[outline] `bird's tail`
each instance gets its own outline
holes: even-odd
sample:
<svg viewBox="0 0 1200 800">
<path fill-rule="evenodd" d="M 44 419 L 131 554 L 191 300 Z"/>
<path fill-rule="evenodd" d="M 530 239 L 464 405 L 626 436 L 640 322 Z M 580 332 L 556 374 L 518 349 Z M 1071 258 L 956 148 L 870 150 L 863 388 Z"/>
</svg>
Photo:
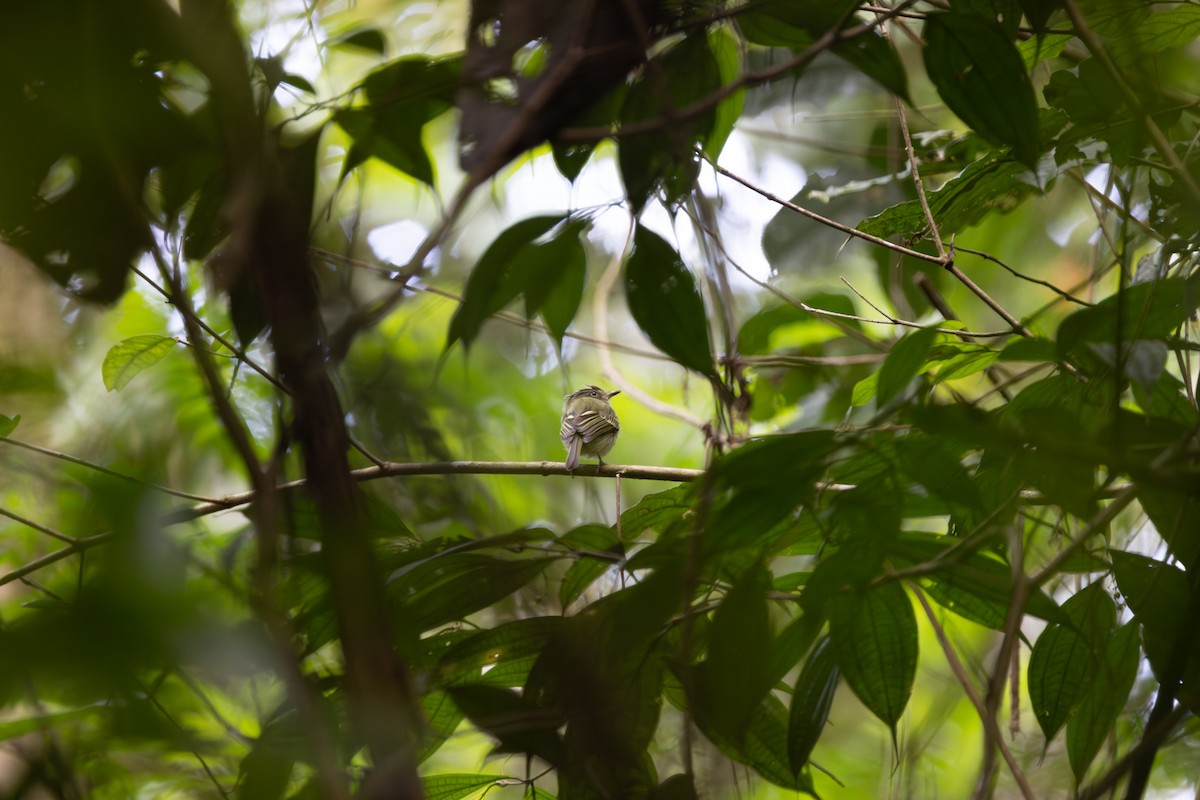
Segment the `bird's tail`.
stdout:
<svg viewBox="0 0 1200 800">
<path fill-rule="evenodd" d="M 572 436 L 568 447 L 568 451 L 565 465 L 568 472 L 573 472 L 579 465 L 580 451 L 582 444 L 582 437 L 578 435 Z"/>
</svg>

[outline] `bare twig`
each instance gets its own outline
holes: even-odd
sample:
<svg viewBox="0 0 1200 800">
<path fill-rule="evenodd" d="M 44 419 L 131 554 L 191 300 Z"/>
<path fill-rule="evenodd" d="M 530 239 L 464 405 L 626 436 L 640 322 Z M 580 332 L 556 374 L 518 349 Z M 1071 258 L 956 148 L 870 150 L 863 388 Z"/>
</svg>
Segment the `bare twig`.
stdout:
<svg viewBox="0 0 1200 800">
<path fill-rule="evenodd" d="M 183 491 L 137 478 L 69 454 L 7 437 L 0 437 L 1 442 L 32 451 L 53 458 L 79 465 L 105 475 L 136 484 L 173 496 L 198 502 L 210 502 L 212 498 Z"/>
<path fill-rule="evenodd" d="M 909 586 L 916 597 L 933 629 L 951 670 L 979 715 L 982 723 L 989 735 L 985 738 L 995 741 L 1000 750 L 1024 797 L 1028 800 L 1035 800 L 1036 796 L 1028 779 L 1001 735 L 995 717 L 988 714 L 982 699 L 957 654 L 945 631 L 921 589 L 913 584 Z"/>
<path fill-rule="evenodd" d="M 714 170 L 779 205 L 843 233 L 916 259 L 941 266 L 946 266 L 943 258 L 925 253 L 894 243 L 823 216 L 776 195 L 719 165 L 706 154 L 702 154 Z"/>
<path fill-rule="evenodd" d="M 72 545 L 77 543 L 76 539 L 53 529 L 35 522 L 8 510 L 0 508 L 0 515 L 9 518 L 30 528 L 51 537 Z"/>
</svg>

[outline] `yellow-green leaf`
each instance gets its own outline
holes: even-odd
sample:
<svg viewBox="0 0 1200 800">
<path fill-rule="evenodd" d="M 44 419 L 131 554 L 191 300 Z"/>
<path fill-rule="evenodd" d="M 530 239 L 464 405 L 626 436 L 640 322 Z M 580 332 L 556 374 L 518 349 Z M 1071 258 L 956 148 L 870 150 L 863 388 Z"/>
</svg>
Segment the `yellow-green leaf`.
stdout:
<svg viewBox="0 0 1200 800">
<path fill-rule="evenodd" d="M 160 335 L 146 334 L 128 338 L 113 346 L 106 355 L 102 367 L 102 376 L 107 391 L 121 390 L 135 377 L 144 370 L 159 362 L 173 349 L 177 342 L 174 338 Z"/>
</svg>

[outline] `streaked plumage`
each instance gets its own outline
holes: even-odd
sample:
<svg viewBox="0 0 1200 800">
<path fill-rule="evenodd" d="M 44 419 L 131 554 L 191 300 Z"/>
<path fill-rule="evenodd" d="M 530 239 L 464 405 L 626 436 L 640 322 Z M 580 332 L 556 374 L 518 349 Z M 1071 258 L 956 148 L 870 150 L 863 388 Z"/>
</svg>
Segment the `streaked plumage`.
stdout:
<svg viewBox="0 0 1200 800">
<path fill-rule="evenodd" d="M 603 457 L 612 449 L 620 429 L 618 417 L 609 404 L 609 399 L 619 393 L 619 389 L 608 393 L 593 384 L 577 391 L 566 397 L 560 427 L 560 437 L 567 452 L 566 466 L 569 471 L 577 469 L 581 455 L 595 456 L 602 465 Z"/>
</svg>

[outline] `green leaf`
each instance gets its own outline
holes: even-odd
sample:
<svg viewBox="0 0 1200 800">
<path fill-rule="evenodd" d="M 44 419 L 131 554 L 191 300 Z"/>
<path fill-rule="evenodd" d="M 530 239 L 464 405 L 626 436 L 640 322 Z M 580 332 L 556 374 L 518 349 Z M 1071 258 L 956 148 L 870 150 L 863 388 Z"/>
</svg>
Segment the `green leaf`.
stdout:
<svg viewBox="0 0 1200 800">
<path fill-rule="evenodd" d="M 951 508 L 980 512 L 983 507 L 982 497 L 971 477 L 951 447 L 944 441 L 931 436 L 908 435 L 894 440 L 901 467 L 910 478 L 923 486 L 934 495 L 940 498 Z"/>
<path fill-rule="evenodd" d="M 888 583 L 861 592 L 845 592 L 833 595 L 829 605 L 830 633 L 838 666 L 850 687 L 868 709 L 893 731 L 906 706 L 913 687 L 918 655 L 917 629 L 915 615 L 906 592 L 898 583 Z"/>
<path fill-rule="evenodd" d="M 644 496 L 635 506 L 624 511 L 621 516 L 621 528 L 625 537 L 632 541 L 641 537 L 648 531 L 661 535 L 693 508 L 691 487 L 685 484 L 681 484 L 672 488 Z"/>
<path fill-rule="evenodd" d="M 583 220 L 570 220 L 560 226 L 547 242 L 535 243 L 523 248 L 513 257 L 508 276 L 509 288 L 500 290 L 501 297 L 517 292 L 525 297 L 525 317 L 530 320 L 540 312 L 560 350 L 563 337 L 580 304 L 586 276 L 586 251 L 580 238 L 588 224 Z"/>
<path fill-rule="evenodd" d="M 768 694 L 763 702 L 753 714 L 743 742 L 739 744 L 721 738 L 715 731 L 702 729 L 706 736 L 725 754 L 736 761 L 749 765 L 763 777 L 778 786 L 815 795 L 810 777 L 805 773 L 797 774 L 791 769 L 788 752 L 788 710 L 779 699 L 772 694 Z"/>
<path fill-rule="evenodd" d="M 1186 626 L 1188 617 L 1179 611 L 1189 608 L 1192 601 L 1187 573 L 1171 564 L 1124 551 L 1109 550 L 1113 575 L 1124 599 L 1135 620 L 1141 624 L 1143 633 L 1143 648 L 1157 678 L 1163 680 L 1172 673 L 1172 667 L 1177 658 L 1175 647 L 1194 643 L 1195 632 Z"/>
<path fill-rule="evenodd" d="M 1058 348 L 1061 357 L 1095 357 L 1095 350 L 1086 347 L 1091 343 L 1111 343 L 1164 338 L 1190 318 L 1200 304 L 1200 272 L 1188 279 L 1170 278 L 1140 283 L 1128 286 L 1094 306 L 1075 312 L 1062 321 L 1058 330 Z"/>
<path fill-rule="evenodd" d="M 1094 583 L 1074 595 L 1064 603 L 1062 609 L 1070 619 L 1071 625 L 1050 625 L 1039 637 L 1031 653 L 1027 673 L 1028 689 L 1033 710 L 1047 741 L 1051 740 L 1082 700 L 1098 670 L 1104 647 L 1115 624 L 1116 608 L 1101 583 Z"/>
<path fill-rule="evenodd" d="M 535 706 L 521 695 L 504 688 L 485 685 L 454 686 L 447 690 L 454 702 L 474 725 L 498 741 L 496 752 L 534 755 L 556 767 L 563 762 L 563 743 L 557 732 L 562 723 L 561 717 Z"/>
<path fill-rule="evenodd" d="M 1138 25 L 1124 35 L 1116 38 L 1113 43 L 1113 55 L 1120 61 L 1127 57 L 1148 55 L 1188 44 L 1200 36 L 1200 6 L 1183 4 L 1152 13 Z"/>
<path fill-rule="evenodd" d="M 793 691 L 788 730 L 788 751 L 792 770 L 797 773 L 808 761 L 812 751 L 824 730 L 833 698 L 840 680 L 840 675 L 829 637 L 824 637 L 815 646 L 799 676 Z"/>
<path fill-rule="evenodd" d="M 340 110 L 333 118 L 354 141 L 342 170 L 343 177 L 367 157 L 373 156 L 428 185 L 434 185 L 433 168 L 422 142 L 422 130 L 425 124 L 453 107 L 455 94 L 460 82 L 460 66 L 457 60 L 405 56 L 367 75 L 361 85 L 368 101 L 366 106 Z"/>
<path fill-rule="evenodd" d="M 288 85 L 310 94 L 316 94 L 316 89 L 307 78 L 301 75 L 290 73 L 282 75 L 281 83 Z"/>
<path fill-rule="evenodd" d="M 1024 362 L 1057 361 L 1057 347 L 1054 341 L 1042 338 L 1016 337 L 1003 348 L 999 356 L 999 362 Z"/>
<path fill-rule="evenodd" d="M 10 719 L 0 722 L 0 742 L 38 732 L 52 729 L 59 725 L 105 714 L 110 710 L 100 705 L 94 705 L 58 712 L 44 713 L 33 716 Z"/>
<path fill-rule="evenodd" d="M 415 757 L 417 763 L 423 762 L 436 752 L 456 731 L 464 718 L 464 714 L 443 690 L 425 693 L 420 702 L 422 717 L 428 725 Z"/>
<path fill-rule="evenodd" d="M 710 345 L 706 310 L 694 278 L 684 265 L 678 253 L 660 236 L 639 223 L 634 234 L 633 248 L 625 267 L 625 289 L 629 309 L 638 325 L 656 347 L 682 365 L 710 377 L 716 377 Z"/>
<path fill-rule="evenodd" d="M 121 390 L 138 374 L 162 360 L 178 344 L 174 338 L 160 335 L 146 334 L 128 338 L 111 347 L 103 360 L 102 375 L 105 387 L 108 391 Z"/>
<path fill-rule="evenodd" d="M 544 246 L 558 255 L 560 259 L 557 272 L 540 304 L 539 313 L 558 349 L 561 350 L 562 341 L 568 328 L 573 320 L 581 302 L 586 280 L 586 252 L 578 237 L 569 238 L 564 234 L 555 238 L 552 243 Z"/>
<path fill-rule="evenodd" d="M 920 370 L 938 333 L 933 328 L 923 328 L 912 332 L 900 339 L 891 349 L 879 372 L 877 393 L 879 405 L 884 405 L 903 391 Z"/>
<path fill-rule="evenodd" d="M 1195 493 L 1187 494 L 1153 486 L 1148 483 L 1138 485 L 1138 501 L 1171 553 L 1189 573 L 1200 567 L 1200 527 L 1196 524 L 1200 519 L 1200 498 Z"/>
<path fill-rule="evenodd" d="M 566 215 L 547 215 L 530 218 L 516 223 L 498 235 L 477 262 L 468 279 L 462 302 L 450 322 L 446 346 L 447 351 L 456 341 L 462 341 L 467 348 L 474 341 L 486 319 L 501 309 L 516 297 L 518 290 L 510 276 L 516 262 L 525 250 L 565 219 Z"/>
<path fill-rule="evenodd" d="M 939 587 L 927 587 L 932 597 L 951 597 L 952 604 L 942 604 L 952 611 L 981 624 L 988 624 L 985 620 L 994 619 L 994 611 L 1003 616 L 1012 598 L 1012 571 L 1010 565 L 982 552 L 964 552 L 957 547 L 962 540 L 956 537 L 923 532 L 905 531 L 888 545 L 888 556 L 901 568 L 937 561 L 944 565 L 931 575 Z M 1064 623 L 1068 621 L 1059 607 L 1045 592 L 1038 590 L 1030 594 L 1025 610 L 1029 614 L 1050 622 Z M 965 594 L 977 598 L 983 605 L 960 599 Z"/>
<path fill-rule="evenodd" d="M 755 567 L 736 581 L 714 613 L 709 633 L 708 658 L 696 668 L 698 692 L 693 700 L 696 713 L 706 718 L 706 728 L 716 731 L 722 739 L 739 744 L 743 742 L 751 717 L 771 687 L 770 664 L 772 639 L 766 593 L 770 586 L 765 570 Z"/>
<path fill-rule="evenodd" d="M 795 508 L 811 499 L 816 493 L 816 484 L 825 471 L 829 453 L 835 442 L 832 431 L 818 430 L 755 439 L 715 461 L 710 469 L 714 487 L 729 491 L 712 513 L 710 528 L 703 544 L 704 558 L 734 549 L 784 545 L 775 534 L 774 527 L 785 521 Z"/>
<path fill-rule="evenodd" d="M 926 21 L 924 57 L 927 72 L 942 98 L 959 117 L 983 137 L 994 143 L 1011 146 L 1015 159 L 1031 168 L 1036 167 L 1041 151 L 1036 98 L 1022 59 L 1011 40 L 997 23 L 975 14 L 954 12 L 946 14 L 930 14 Z"/>
<path fill-rule="evenodd" d="M 718 103 L 713 123 L 702 144 L 706 154 L 714 160 L 718 157 L 743 112 L 745 91 L 740 89 Z M 708 34 L 708 46 L 717 66 L 720 85 L 725 86 L 730 84 L 738 78 L 741 70 L 741 56 L 739 43 L 728 29 L 720 26 L 710 30 Z"/>
<path fill-rule="evenodd" d="M 739 27 L 750 42 L 771 47 L 786 47 L 796 51 L 805 49 L 842 22 L 853 3 L 848 0 L 761 0 L 744 6 L 737 18 Z M 897 54 L 879 33 L 872 31 L 850 40 L 835 43 L 831 50 L 862 73 L 902 99 L 908 100 L 905 69 Z"/>
<path fill-rule="evenodd" d="M 1137 623 L 1130 622 L 1118 629 L 1109 640 L 1098 669 L 1090 681 L 1074 715 L 1068 720 L 1066 740 L 1069 760 L 1078 786 L 1110 733 L 1124 707 L 1136 679 L 1140 658 Z"/>
<path fill-rule="evenodd" d="M 482 789 L 498 786 L 517 786 L 524 782 L 517 778 L 511 778 L 501 775 L 475 774 L 438 774 L 421 777 L 421 782 L 426 800 L 460 800 L 479 793 Z"/>
<path fill-rule="evenodd" d="M 11 417 L 6 415 L 0 414 L 0 437 L 8 437 L 15 431 L 21 419 L 21 415 L 15 415 Z"/>
<path fill-rule="evenodd" d="M 724 78 L 722 66 L 710 46 L 708 36 L 692 34 L 657 58 L 663 74 L 670 75 L 665 94 L 655 79 L 656 67 L 648 67 L 629 89 L 621 116 L 624 124 L 639 122 L 662 121 L 661 129 L 652 132 L 622 137 L 618 145 L 618 163 L 628 199 L 634 212 L 639 212 L 657 188 L 662 186 L 669 206 L 675 204 L 690 191 L 699 172 L 699 165 L 693 151 L 697 144 L 721 144 L 729 132 L 723 127 L 731 124 L 737 98 L 728 99 L 719 126 L 717 109 L 681 120 L 669 120 L 673 113 L 707 97 L 720 89 Z"/>
<path fill-rule="evenodd" d="M 534 662 L 552 636 L 561 630 L 566 621 L 564 617 L 546 616 L 514 620 L 477 633 L 451 646 L 441 657 L 437 671 L 440 681 L 449 685 L 462 685 L 483 683 L 501 686 L 523 686 Z"/>
<path fill-rule="evenodd" d="M 985 217 L 1009 213 L 1030 196 L 1039 192 L 1036 181 L 1031 180 L 1028 168 L 1017 161 L 997 153 L 991 153 L 965 167 L 967 168 L 926 197 L 941 235 L 959 232 L 982 221 Z M 882 212 L 859 223 L 858 230 L 880 237 L 899 235 L 912 239 L 927 234 L 928 222 L 920 201 L 910 200 L 890 207 Z"/>
<path fill-rule="evenodd" d="M 684 774 L 677 774 L 671 776 L 658 785 L 651 794 L 649 800 L 698 800 L 698 795 L 690 777 Z"/>
<path fill-rule="evenodd" d="M 824 625 L 824 620 L 815 615 L 805 615 L 796 618 L 779 634 L 774 643 L 769 683 L 773 686 L 777 685 L 800 661 L 810 649 Z M 774 584 L 778 591 L 778 579 Z"/>
<path fill-rule="evenodd" d="M 387 50 L 387 41 L 382 31 L 375 27 L 368 26 L 354 29 L 329 40 L 328 45 L 332 47 L 339 47 L 365 50 L 381 56 L 385 55 Z"/>
<path fill-rule="evenodd" d="M 388 581 L 388 593 L 398 607 L 396 617 L 416 631 L 425 631 L 438 626 L 460 620 L 509 596 L 542 573 L 555 558 L 517 559 L 501 559 L 471 552 L 457 552 L 430 558 L 399 572 Z"/>
<path fill-rule="evenodd" d="M 559 601 L 564 610 L 580 597 L 595 580 L 615 566 L 612 561 L 581 554 L 574 564 L 564 574 L 559 592 Z M 624 553 L 624 545 L 617 537 L 615 528 L 594 524 L 579 527 L 563 535 L 558 541 L 563 545 L 572 549 L 619 555 Z"/>
<path fill-rule="evenodd" d="M 1042 36 L 1032 37 L 1018 43 L 1017 48 L 1027 69 L 1031 69 L 1039 63 L 1049 59 L 1058 57 L 1074 37 L 1070 34 L 1048 34 Z"/>
</svg>

